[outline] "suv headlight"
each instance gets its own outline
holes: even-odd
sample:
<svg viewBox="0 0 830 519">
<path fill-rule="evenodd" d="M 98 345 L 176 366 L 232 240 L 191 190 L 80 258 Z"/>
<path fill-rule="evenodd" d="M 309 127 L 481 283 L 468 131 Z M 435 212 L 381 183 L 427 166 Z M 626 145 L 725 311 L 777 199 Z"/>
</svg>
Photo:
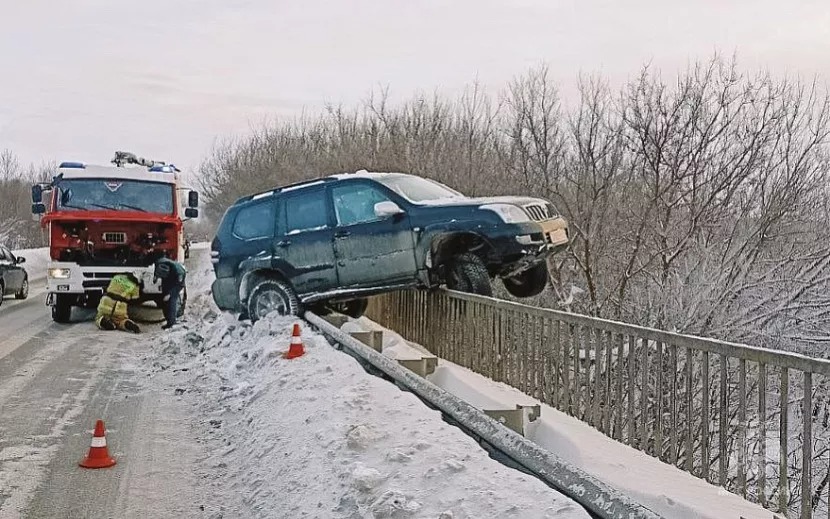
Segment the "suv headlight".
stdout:
<svg viewBox="0 0 830 519">
<path fill-rule="evenodd" d="M 496 213 L 505 223 L 515 224 L 528 222 L 531 221 L 527 213 L 519 207 L 511 204 L 488 204 L 480 206 L 480 209 L 492 211 Z"/>
<path fill-rule="evenodd" d="M 67 268 L 50 268 L 47 273 L 49 278 L 60 279 L 69 279 L 71 271 Z"/>
</svg>

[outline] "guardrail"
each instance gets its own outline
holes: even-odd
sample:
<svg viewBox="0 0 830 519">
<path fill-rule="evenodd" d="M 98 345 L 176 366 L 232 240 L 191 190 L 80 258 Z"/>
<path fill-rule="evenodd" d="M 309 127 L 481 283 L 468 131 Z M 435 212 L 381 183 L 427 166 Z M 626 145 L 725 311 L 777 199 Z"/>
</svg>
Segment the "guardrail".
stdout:
<svg viewBox="0 0 830 519">
<path fill-rule="evenodd" d="M 830 383 L 830 361 L 789 353 L 675 333 L 457 292 L 412 290 L 391 293 L 373 298 L 366 315 L 445 359 L 512 386 L 545 403 L 585 421 L 607 435 L 771 509 L 809 519 L 818 508 L 828 514 L 827 497 L 830 474 Z"/>
</svg>

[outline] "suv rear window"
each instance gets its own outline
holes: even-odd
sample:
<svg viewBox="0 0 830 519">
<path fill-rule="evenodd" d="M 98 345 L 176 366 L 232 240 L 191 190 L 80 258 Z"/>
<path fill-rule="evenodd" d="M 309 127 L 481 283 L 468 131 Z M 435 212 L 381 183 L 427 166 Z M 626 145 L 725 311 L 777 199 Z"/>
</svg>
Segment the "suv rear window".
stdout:
<svg viewBox="0 0 830 519">
<path fill-rule="evenodd" d="M 328 225 L 328 214 L 325 195 L 325 191 L 319 190 L 310 193 L 292 196 L 285 201 L 286 215 L 285 213 L 286 225 L 286 232 L 289 234 L 295 234 L 304 231 L 325 229 Z"/>
<path fill-rule="evenodd" d="M 239 210 L 235 220 L 232 233 L 239 238 L 247 240 L 266 237 L 270 237 L 273 235 L 275 220 L 275 212 L 273 200 L 245 207 Z"/>
</svg>

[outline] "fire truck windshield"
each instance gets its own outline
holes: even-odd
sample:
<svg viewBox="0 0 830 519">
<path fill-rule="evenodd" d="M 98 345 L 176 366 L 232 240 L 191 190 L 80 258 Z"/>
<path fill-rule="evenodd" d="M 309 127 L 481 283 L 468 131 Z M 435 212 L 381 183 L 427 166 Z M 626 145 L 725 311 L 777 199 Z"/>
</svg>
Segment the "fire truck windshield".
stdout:
<svg viewBox="0 0 830 519">
<path fill-rule="evenodd" d="M 56 192 L 56 209 L 68 211 L 75 210 L 100 210 L 135 211 L 171 215 L 174 211 L 174 186 L 166 183 L 116 179 L 64 179 L 58 184 Z"/>
</svg>

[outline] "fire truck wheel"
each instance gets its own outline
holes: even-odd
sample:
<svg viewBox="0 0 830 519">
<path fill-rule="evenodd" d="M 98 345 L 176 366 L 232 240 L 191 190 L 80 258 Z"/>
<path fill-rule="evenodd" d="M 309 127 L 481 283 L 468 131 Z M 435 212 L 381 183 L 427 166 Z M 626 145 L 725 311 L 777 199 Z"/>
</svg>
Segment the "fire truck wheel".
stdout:
<svg viewBox="0 0 830 519">
<path fill-rule="evenodd" d="M 53 305 L 51 308 L 53 322 L 62 323 L 69 323 L 71 319 L 71 312 L 72 308 L 71 301 L 63 294 L 57 294 Z"/>
</svg>

